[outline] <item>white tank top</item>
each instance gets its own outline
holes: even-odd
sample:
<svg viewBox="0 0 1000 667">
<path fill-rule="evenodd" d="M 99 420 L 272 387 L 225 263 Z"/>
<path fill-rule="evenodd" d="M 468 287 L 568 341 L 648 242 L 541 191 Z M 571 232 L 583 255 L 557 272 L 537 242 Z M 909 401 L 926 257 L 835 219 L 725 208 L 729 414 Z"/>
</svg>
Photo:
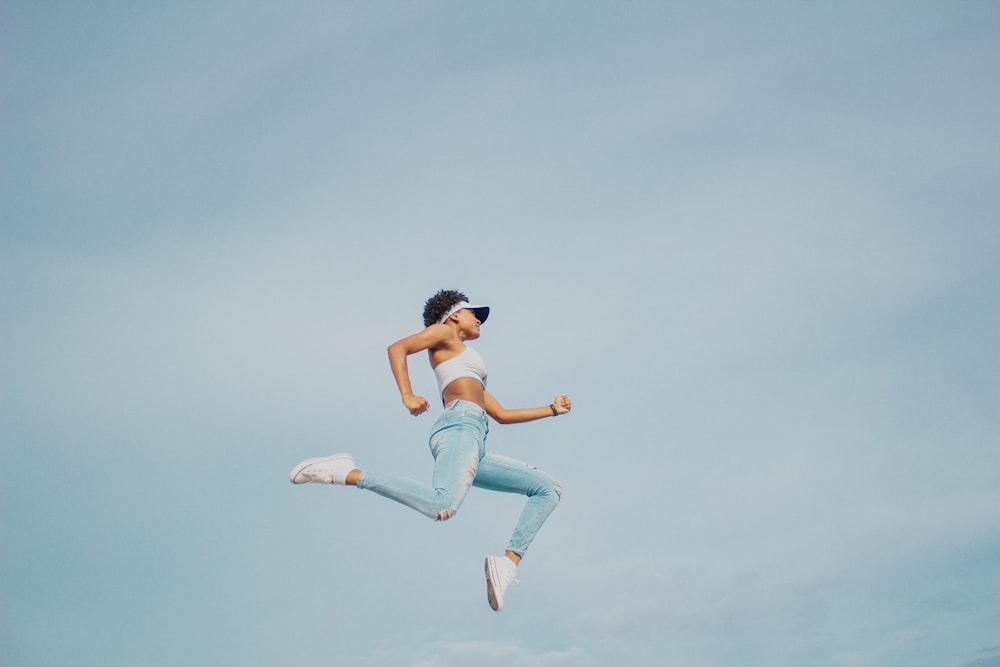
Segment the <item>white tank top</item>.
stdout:
<svg viewBox="0 0 1000 667">
<path fill-rule="evenodd" d="M 487 370 L 481 356 L 467 345 L 464 350 L 457 355 L 442 362 L 433 368 L 439 387 L 439 392 L 442 396 L 446 387 L 452 382 L 460 378 L 471 377 L 479 380 L 485 389 L 487 382 Z"/>
</svg>

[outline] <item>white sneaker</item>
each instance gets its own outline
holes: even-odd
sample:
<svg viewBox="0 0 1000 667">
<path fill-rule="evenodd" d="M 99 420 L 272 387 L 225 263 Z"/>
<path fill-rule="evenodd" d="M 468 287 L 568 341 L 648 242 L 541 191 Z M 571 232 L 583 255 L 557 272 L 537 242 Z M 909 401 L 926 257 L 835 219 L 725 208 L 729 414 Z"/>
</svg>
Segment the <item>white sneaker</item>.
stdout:
<svg viewBox="0 0 1000 667">
<path fill-rule="evenodd" d="M 488 600 L 491 608 L 495 611 L 500 611 L 503 607 L 504 596 L 509 585 L 519 583 L 516 577 L 517 566 L 511 559 L 505 556 L 487 556 L 485 560 L 485 566 Z"/>
<path fill-rule="evenodd" d="M 347 476 L 355 467 L 353 458 L 351 454 L 338 454 L 332 456 L 308 459 L 299 463 L 290 473 L 290 481 L 295 484 L 310 483 L 345 484 Z"/>
</svg>

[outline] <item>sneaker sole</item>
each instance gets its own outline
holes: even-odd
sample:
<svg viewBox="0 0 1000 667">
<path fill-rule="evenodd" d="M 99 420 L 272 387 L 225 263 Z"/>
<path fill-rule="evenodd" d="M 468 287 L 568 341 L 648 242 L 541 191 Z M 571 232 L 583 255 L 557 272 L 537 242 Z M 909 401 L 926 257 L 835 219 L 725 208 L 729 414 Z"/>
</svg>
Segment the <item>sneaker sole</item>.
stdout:
<svg viewBox="0 0 1000 667">
<path fill-rule="evenodd" d="M 319 462 L 338 460 L 352 460 L 352 456 L 349 454 L 339 454 L 331 456 L 314 458 L 305 460 L 296 465 L 290 473 L 289 476 L 290 481 L 294 484 L 307 483 L 305 482 L 297 482 L 296 478 L 303 470 L 312 465 Z"/>
<path fill-rule="evenodd" d="M 488 556 L 485 561 L 485 570 L 487 585 L 487 590 L 489 605 L 495 611 L 500 611 L 503 606 L 503 600 L 497 598 L 493 582 L 495 577 L 499 580 L 499 573 L 494 570 L 491 566 L 491 560 Z"/>
</svg>

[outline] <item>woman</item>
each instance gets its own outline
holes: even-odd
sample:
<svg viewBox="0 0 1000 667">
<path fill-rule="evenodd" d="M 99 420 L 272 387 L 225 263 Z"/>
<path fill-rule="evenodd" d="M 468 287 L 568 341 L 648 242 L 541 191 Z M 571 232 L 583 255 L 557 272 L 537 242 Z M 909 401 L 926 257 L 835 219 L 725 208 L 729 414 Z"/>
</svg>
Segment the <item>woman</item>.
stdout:
<svg viewBox="0 0 1000 667">
<path fill-rule="evenodd" d="M 502 610 L 506 589 L 515 581 L 518 564 L 540 528 L 561 498 L 561 488 L 549 475 L 533 467 L 484 450 L 488 429 L 487 415 L 502 424 L 519 423 L 569 413 L 572 404 L 566 395 L 558 395 L 550 405 L 534 408 L 506 409 L 486 390 L 487 372 L 482 358 L 465 343 L 479 338 L 481 325 L 489 315 L 489 306 L 470 306 L 467 296 L 455 290 L 442 290 L 426 301 L 423 317 L 426 328 L 388 346 L 390 365 L 403 402 L 412 415 L 417 416 L 429 410 L 429 402 L 412 391 L 407 362 L 408 356 L 426 350 L 437 380 L 445 411 L 435 422 L 429 444 L 435 462 L 431 486 L 405 478 L 356 468 L 350 453 L 302 461 L 291 471 L 290 480 L 297 484 L 310 482 L 354 485 L 399 502 L 441 522 L 454 516 L 472 486 L 498 491 L 525 494 L 528 498 L 504 555 L 485 557 L 488 602 L 495 611 Z"/>
</svg>

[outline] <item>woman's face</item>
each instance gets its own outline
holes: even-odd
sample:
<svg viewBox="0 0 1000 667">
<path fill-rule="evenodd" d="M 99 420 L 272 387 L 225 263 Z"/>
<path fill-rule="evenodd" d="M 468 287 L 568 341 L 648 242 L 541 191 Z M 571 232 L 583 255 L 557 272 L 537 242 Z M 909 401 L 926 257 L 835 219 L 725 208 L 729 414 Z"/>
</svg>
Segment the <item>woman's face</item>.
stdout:
<svg viewBox="0 0 1000 667">
<path fill-rule="evenodd" d="M 476 316 L 474 311 L 470 309 L 462 309 L 456 313 L 460 330 L 464 332 L 467 339 L 474 340 L 480 336 L 480 321 Z"/>
</svg>

